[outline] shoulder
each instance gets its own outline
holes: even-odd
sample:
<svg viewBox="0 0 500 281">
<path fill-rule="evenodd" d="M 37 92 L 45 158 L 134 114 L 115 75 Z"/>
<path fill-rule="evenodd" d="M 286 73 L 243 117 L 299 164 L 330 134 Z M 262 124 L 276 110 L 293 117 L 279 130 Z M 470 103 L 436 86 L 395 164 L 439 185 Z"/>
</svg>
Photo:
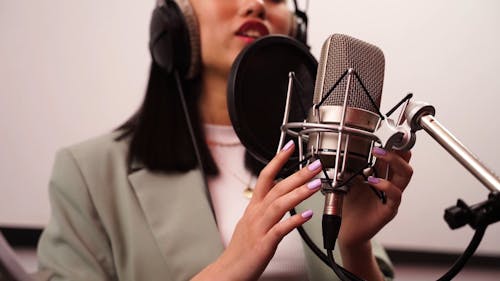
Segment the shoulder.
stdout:
<svg viewBox="0 0 500 281">
<path fill-rule="evenodd" d="M 117 132 L 111 132 L 106 134 L 86 140 L 82 142 L 63 148 L 58 151 L 57 155 L 66 154 L 79 164 L 86 164 L 97 165 L 111 162 L 121 163 L 125 165 L 128 151 L 128 139 L 117 140 L 121 133 Z"/>
<path fill-rule="evenodd" d="M 76 160 L 81 161 L 94 161 L 102 159 L 114 158 L 124 156 L 126 157 L 128 150 L 128 139 L 118 140 L 120 133 L 118 132 L 111 132 L 106 134 L 86 140 L 82 142 L 72 145 L 60 150 L 65 150 L 71 154 Z"/>
<path fill-rule="evenodd" d="M 53 171 L 53 175 L 69 173 L 74 176 L 78 176 L 88 179 L 98 179 L 101 177 L 107 177 L 119 174 L 124 177 L 128 172 L 128 165 L 127 161 L 128 147 L 128 139 L 117 140 L 120 132 L 111 132 L 61 149 L 57 152 Z"/>
</svg>

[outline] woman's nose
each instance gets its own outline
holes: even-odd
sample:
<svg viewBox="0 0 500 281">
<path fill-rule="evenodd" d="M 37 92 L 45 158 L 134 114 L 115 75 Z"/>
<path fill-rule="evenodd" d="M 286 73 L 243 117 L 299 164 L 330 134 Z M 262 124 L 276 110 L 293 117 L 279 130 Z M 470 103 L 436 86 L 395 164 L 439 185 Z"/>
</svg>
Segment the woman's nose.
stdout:
<svg viewBox="0 0 500 281">
<path fill-rule="evenodd" d="M 261 19 L 265 19 L 266 15 L 266 10 L 264 0 L 245 0 L 243 4 L 241 14 L 246 17 L 256 17 Z"/>
</svg>

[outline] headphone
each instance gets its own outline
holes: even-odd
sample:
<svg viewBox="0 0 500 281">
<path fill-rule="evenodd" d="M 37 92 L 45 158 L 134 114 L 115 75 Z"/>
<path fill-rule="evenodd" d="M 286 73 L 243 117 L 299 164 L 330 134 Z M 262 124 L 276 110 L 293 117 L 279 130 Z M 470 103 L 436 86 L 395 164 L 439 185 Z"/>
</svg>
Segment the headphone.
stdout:
<svg viewBox="0 0 500 281">
<path fill-rule="evenodd" d="M 198 22 L 189 0 L 157 0 L 156 8 L 153 11 L 150 24 L 150 37 L 149 48 L 153 60 L 170 74 L 177 70 L 180 76 L 186 79 L 191 79 L 195 77 L 199 71 L 201 62 L 201 55 L 200 38 Z M 296 0 L 294 0 L 295 11 L 292 17 L 293 25 L 291 35 L 299 41 L 307 45 L 307 27 L 308 21 L 307 14 L 298 8 Z"/>
</svg>

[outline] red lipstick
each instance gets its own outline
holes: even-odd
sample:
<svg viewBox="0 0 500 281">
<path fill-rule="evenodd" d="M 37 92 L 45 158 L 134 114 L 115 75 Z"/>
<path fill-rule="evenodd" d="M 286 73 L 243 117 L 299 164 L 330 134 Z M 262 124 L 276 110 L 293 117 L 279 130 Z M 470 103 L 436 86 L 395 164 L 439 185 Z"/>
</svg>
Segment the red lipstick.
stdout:
<svg viewBox="0 0 500 281">
<path fill-rule="evenodd" d="M 238 30 L 236 31 L 236 35 L 242 37 L 245 41 L 250 42 L 254 41 L 254 40 L 263 36 L 269 35 L 269 31 L 267 27 L 262 23 L 258 21 L 246 21 L 246 22 L 242 24 Z"/>
</svg>

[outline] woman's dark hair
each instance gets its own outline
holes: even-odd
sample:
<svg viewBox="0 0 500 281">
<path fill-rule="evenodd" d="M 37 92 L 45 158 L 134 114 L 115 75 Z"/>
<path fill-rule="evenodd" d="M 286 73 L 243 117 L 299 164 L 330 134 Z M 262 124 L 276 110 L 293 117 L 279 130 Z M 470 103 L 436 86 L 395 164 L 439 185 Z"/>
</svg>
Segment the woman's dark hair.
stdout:
<svg viewBox="0 0 500 281">
<path fill-rule="evenodd" d="M 170 172 L 172 171 L 184 172 L 197 167 L 198 163 L 191 138 L 174 76 L 166 73 L 163 68 L 153 62 L 151 66 L 145 97 L 141 106 L 136 113 L 117 129 L 123 133 L 117 139 L 130 138 L 128 158 L 129 165 L 136 160 L 150 170 Z M 196 141 L 199 147 L 206 175 L 218 174 L 217 168 L 210 154 L 203 135 L 197 103 L 200 93 L 200 83 L 199 78 L 183 83 L 185 98 L 193 128 Z"/>
<path fill-rule="evenodd" d="M 160 66 L 153 62 L 151 66 L 145 97 L 141 106 L 136 113 L 116 130 L 122 132 L 116 140 L 129 139 L 128 165 L 131 167 L 132 162 L 139 162 L 151 171 L 172 172 L 184 172 L 198 167 L 198 163 L 182 105 L 174 76 L 166 73 Z M 200 84 L 200 77 L 182 83 L 185 98 L 193 128 L 194 134 L 199 150 L 204 169 L 205 175 L 218 175 L 218 169 L 211 155 L 206 143 L 198 106 L 198 101 L 201 93 Z M 263 166 L 246 152 L 245 164 L 253 173 L 258 174 Z"/>
</svg>

